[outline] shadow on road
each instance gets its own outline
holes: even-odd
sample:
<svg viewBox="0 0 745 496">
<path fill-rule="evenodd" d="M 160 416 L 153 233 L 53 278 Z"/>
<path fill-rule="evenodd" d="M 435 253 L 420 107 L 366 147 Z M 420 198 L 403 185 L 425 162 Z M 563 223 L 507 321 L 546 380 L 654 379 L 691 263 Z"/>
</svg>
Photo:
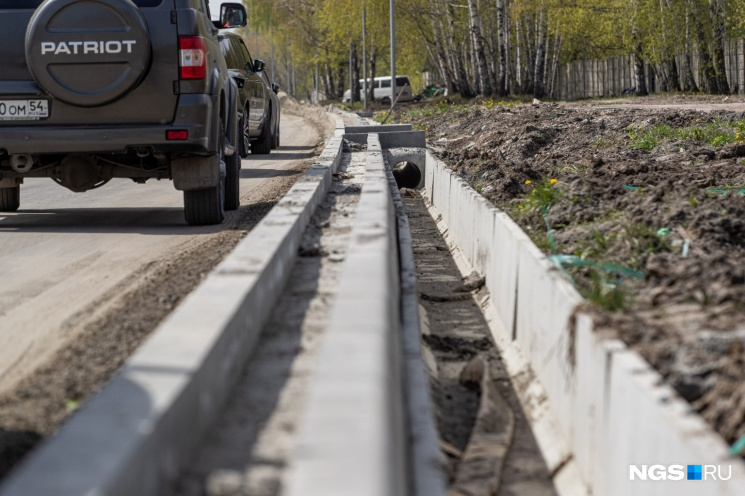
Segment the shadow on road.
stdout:
<svg viewBox="0 0 745 496">
<path fill-rule="evenodd" d="M 294 145 L 284 146 L 284 145 L 279 147 L 278 151 L 300 150 L 314 150 L 316 146 L 314 145 Z"/>
<path fill-rule="evenodd" d="M 244 166 L 240 173 L 240 178 L 260 178 L 285 177 L 295 176 L 301 174 L 303 171 L 293 170 L 276 169 L 256 168 L 251 168 L 250 165 L 248 167 Z"/>
<path fill-rule="evenodd" d="M 67 233 L 135 233 L 147 235 L 182 235 L 191 236 L 201 234 L 208 234 L 233 228 L 237 225 L 245 223 L 247 216 L 255 216 L 258 211 L 260 220 L 276 203 L 275 201 L 243 205 L 236 211 L 226 212 L 226 219 L 222 224 L 209 226 L 190 226 L 185 222 L 182 208 L 155 207 L 151 208 L 87 208 L 20 210 L 16 212 L 0 214 L 0 233 L 19 232 Z"/>
<path fill-rule="evenodd" d="M 305 148 L 299 147 L 297 148 L 306 149 L 310 151 L 303 153 L 285 153 L 281 150 L 278 152 L 274 152 L 270 154 L 262 155 L 251 155 L 243 161 L 251 162 L 256 160 L 261 161 L 282 161 L 301 160 L 311 158 L 317 156 L 314 150 L 315 147 Z"/>
</svg>

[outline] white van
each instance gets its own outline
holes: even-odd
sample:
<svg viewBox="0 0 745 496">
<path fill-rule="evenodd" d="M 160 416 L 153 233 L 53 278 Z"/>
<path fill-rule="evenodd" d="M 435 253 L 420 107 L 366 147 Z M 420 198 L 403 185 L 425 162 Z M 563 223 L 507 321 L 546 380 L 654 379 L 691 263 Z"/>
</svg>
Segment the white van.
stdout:
<svg viewBox="0 0 745 496">
<path fill-rule="evenodd" d="M 391 97 L 391 76 L 375 77 L 372 84 L 374 85 L 373 95 L 373 99 L 389 105 Z M 407 76 L 396 76 L 396 93 L 400 93 L 399 102 L 412 101 L 414 98 L 410 82 Z M 342 102 L 350 102 L 351 98 L 351 90 L 347 89 L 343 95 Z M 362 90 L 364 80 L 359 80 L 360 90 Z M 371 83 L 368 78 L 368 85 Z M 362 100 L 361 93 L 359 100 Z"/>
</svg>

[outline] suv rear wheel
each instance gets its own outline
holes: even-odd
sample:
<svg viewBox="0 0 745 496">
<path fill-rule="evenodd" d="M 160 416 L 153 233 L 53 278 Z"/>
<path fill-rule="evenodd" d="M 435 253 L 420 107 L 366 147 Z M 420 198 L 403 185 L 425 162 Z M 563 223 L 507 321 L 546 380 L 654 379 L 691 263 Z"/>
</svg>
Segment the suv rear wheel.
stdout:
<svg viewBox="0 0 745 496">
<path fill-rule="evenodd" d="M 273 133 L 272 149 L 276 149 L 280 147 L 280 127 L 278 123 L 277 125 L 274 134 Z"/>
<path fill-rule="evenodd" d="M 242 158 L 247 158 L 249 154 L 250 148 L 249 128 L 248 124 L 248 120 L 249 108 L 245 107 L 243 114 L 240 120 L 239 127 L 239 144 L 240 154 Z"/>
<path fill-rule="evenodd" d="M 273 140 L 271 125 L 271 113 L 266 119 L 262 128 L 262 131 L 258 139 L 252 143 L 251 150 L 253 154 L 269 154 L 272 148 Z"/>
<path fill-rule="evenodd" d="M 0 188 L 0 212 L 12 212 L 18 210 L 20 206 L 20 186 L 14 186 L 16 187 L 4 188 Z"/>
<path fill-rule="evenodd" d="M 202 189 L 184 191 L 184 211 L 186 222 L 190 225 L 212 225 L 222 223 L 225 217 L 225 188 L 226 184 L 225 175 L 221 173 L 218 185 L 214 187 Z M 219 143 L 217 156 L 218 162 L 218 166 L 222 169 L 225 165 L 225 148 L 224 144 L 225 138 L 225 125 L 221 118 L 219 126 L 218 143 Z M 201 159 L 210 162 L 215 160 L 215 155 Z"/>
</svg>

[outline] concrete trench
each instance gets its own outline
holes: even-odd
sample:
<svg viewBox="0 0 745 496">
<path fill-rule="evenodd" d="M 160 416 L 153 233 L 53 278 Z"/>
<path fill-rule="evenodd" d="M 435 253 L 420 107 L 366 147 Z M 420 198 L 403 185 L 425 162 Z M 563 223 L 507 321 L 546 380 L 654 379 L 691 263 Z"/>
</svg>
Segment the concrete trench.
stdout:
<svg viewBox="0 0 745 496">
<path fill-rule="evenodd" d="M 416 257 L 411 248 L 408 223 L 392 166 L 407 163 L 403 180 L 419 189 L 433 184 L 424 134 L 400 126 L 348 128 L 339 121 L 335 133 L 314 165 L 267 217 L 176 311 L 130 360 L 121 373 L 97 396 L 0 486 L 0 495 L 104 494 L 108 495 L 229 494 L 440 496 L 449 490 L 443 467 L 443 444 L 437 433 L 428 377 L 420 347 L 419 297 L 416 280 Z M 499 485 L 508 450 L 490 457 L 482 483 Z M 542 474 L 543 486 L 532 494 L 552 494 L 555 463 L 549 455 Z M 257 393 L 261 366 L 275 374 L 276 389 Z M 251 403 L 267 397 L 280 408 L 252 413 L 238 398 Z M 451 490 L 467 491 L 475 477 L 458 479 L 456 472 L 450 479 Z M 209 442 L 238 441 L 240 448 L 210 451 Z M 242 438 L 234 431 L 248 415 L 255 428 Z M 301 307 L 309 308 L 309 335 L 302 335 Z M 505 491 L 519 488 L 519 478 L 504 484 Z M 500 394 L 486 394 L 490 380 L 482 384 L 483 397 L 499 398 Z M 510 411 L 526 407 L 510 396 Z M 322 272 L 327 282 L 312 282 Z M 463 444 L 461 458 L 467 458 L 468 446 Z M 358 170 L 365 163 L 364 182 Z M 534 459 L 542 457 L 534 445 Z"/>
</svg>

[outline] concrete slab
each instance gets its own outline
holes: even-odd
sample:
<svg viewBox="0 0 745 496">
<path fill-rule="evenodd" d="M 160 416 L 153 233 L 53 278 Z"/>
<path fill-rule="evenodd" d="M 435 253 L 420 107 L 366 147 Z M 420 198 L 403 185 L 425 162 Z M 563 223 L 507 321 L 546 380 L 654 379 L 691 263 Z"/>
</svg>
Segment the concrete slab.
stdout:
<svg viewBox="0 0 745 496">
<path fill-rule="evenodd" d="M 361 134 L 374 133 L 407 132 L 414 130 L 411 124 L 392 124 L 388 125 L 379 125 L 357 126 L 346 126 L 346 133 L 354 134 L 361 133 Z"/>
<path fill-rule="evenodd" d="M 404 495 L 407 490 L 404 442 L 407 438 L 404 418 L 399 308 L 398 252 L 391 194 L 378 135 L 370 134 L 368 140 L 367 167 L 351 241 L 339 284 L 339 289 L 319 356 L 319 364 L 308 393 L 308 405 L 302 417 L 297 448 L 283 495 L 288 496 Z"/>
</svg>

